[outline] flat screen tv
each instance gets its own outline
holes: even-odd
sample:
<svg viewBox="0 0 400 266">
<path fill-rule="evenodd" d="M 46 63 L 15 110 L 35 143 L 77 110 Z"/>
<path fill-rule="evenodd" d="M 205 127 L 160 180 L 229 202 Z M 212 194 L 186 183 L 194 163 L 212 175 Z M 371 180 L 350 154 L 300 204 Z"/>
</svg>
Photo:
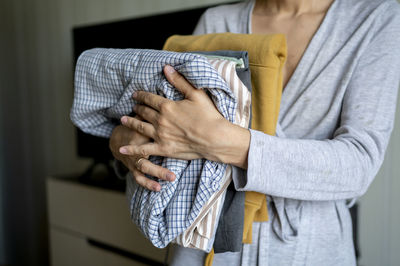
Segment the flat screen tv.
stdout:
<svg viewBox="0 0 400 266">
<path fill-rule="evenodd" d="M 97 47 L 106 48 L 128 48 L 151 49 L 162 49 L 164 43 L 167 38 L 174 34 L 188 35 L 192 33 L 202 13 L 210 6 L 196 8 L 188 10 L 172 12 L 119 21 L 86 26 L 75 27 L 72 31 L 73 39 L 74 67 L 80 54 L 85 50 Z M 108 170 L 108 175 L 112 178 L 114 173 L 110 167 L 110 163 L 113 158 L 108 146 L 108 139 L 94 136 L 87 134 L 76 128 L 77 132 L 77 152 L 79 157 L 90 158 L 94 161 L 90 168 L 81 175 L 87 178 L 91 176 L 96 165 L 102 164 L 106 166 Z"/>
</svg>

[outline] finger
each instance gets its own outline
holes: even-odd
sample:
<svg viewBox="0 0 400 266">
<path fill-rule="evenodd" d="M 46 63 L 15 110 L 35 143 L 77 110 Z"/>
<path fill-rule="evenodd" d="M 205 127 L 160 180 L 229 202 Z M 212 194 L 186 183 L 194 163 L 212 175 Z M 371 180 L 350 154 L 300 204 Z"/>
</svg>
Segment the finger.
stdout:
<svg viewBox="0 0 400 266">
<path fill-rule="evenodd" d="M 154 164 L 150 161 L 146 159 L 142 159 L 137 163 L 136 167 L 141 173 L 156 177 L 163 180 L 170 181 L 174 181 L 175 179 L 175 174 L 167 169 L 155 164 Z"/>
<path fill-rule="evenodd" d="M 149 137 L 154 139 L 155 135 L 155 130 L 153 125 L 149 123 L 142 121 L 139 120 L 135 118 L 126 116 L 121 117 L 121 121 L 122 125 L 134 130 L 145 136 Z"/>
<path fill-rule="evenodd" d="M 140 145 L 128 145 L 120 147 L 119 152 L 122 154 L 137 157 L 149 158 L 147 157 L 151 155 L 161 156 L 165 156 L 167 155 L 163 152 L 162 152 L 158 144 L 153 142 L 152 143 L 148 143 Z"/>
<path fill-rule="evenodd" d="M 164 103 L 169 101 L 171 101 L 161 96 L 148 92 L 140 91 L 136 91 L 132 96 L 134 99 L 149 106 L 158 111 L 160 111 L 160 106 Z"/>
<path fill-rule="evenodd" d="M 139 104 L 134 107 L 134 111 L 142 117 L 142 119 L 147 121 L 154 125 L 158 120 L 159 114 L 157 111 L 145 105 L 144 105 Z"/>
<path fill-rule="evenodd" d="M 144 174 L 137 170 L 134 170 L 133 172 L 133 176 L 136 182 L 140 185 L 150 190 L 155 191 L 160 191 L 161 189 L 161 185 L 157 182 L 146 177 Z"/>
<path fill-rule="evenodd" d="M 195 92 L 196 88 L 192 86 L 189 82 L 170 65 L 166 65 L 164 68 L 164 73 L 167 79 L 170 83 L 173 86 L 182 93 L 185 97 L 185 98 L 189 99 L 193 98 L 193 92 Z"/>
</svg>

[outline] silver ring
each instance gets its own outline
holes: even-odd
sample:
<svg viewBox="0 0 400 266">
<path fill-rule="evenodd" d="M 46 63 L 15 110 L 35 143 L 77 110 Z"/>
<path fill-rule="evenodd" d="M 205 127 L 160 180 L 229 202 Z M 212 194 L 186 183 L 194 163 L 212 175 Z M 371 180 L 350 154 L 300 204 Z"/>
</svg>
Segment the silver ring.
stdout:
<svg viewBox="0 0 400 266">
<path fill-rule="evenodd" d="M 140 158 L 136 161 L 135 166 L 138 170 L 140 170 L 139 167 L 140 161 L 146 158 L 142 157 Z"/>
</svg>

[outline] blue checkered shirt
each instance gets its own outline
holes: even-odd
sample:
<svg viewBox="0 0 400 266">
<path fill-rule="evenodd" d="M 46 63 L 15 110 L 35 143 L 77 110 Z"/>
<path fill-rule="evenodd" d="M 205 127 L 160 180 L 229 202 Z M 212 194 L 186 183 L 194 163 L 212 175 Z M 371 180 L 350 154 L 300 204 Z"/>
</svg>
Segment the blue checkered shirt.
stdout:
<svg viewBox="0 0 400 266">
<path fill-rule="evenodd" d="M 172 100 L 183 100 L 183 95 L 172 87 L 163 74 L 162 69 L 166 64 L 170 64 L 186 78 L 194 87 L 206 89 L 220 113 L 231 122 L 234 122 L 236 102 L 233 94 L 225 82 L 203 56 L 189 53 L 181 53 L 153 50 L 131 49 L 93 49 L 84 52 L 79 58 L 76 66 L 75 77 L 75 90 L 73 106 L 71 110 L 71 121 L 83 131 L 96 136 L 109 137 L 118 120 L 124 115 L 130 114 L 136 102 L 132 97 L 134 91 L 148 91 L 165 97 Z M 191 225 L 208 199 L 218 190 L 226 169 L 226 164 L 200 159 L 188 161 L 156 156 L 151 156 L 150 161 L 174 172 L 177 178 L 172 182 L 159 180 L 162 187 L 160 192 L 150 191 L 138 185 L 132 178 L 128 178 L 127 187 L 127 194 L 130 201 L 131 218 L 138 226 L 141 231 L 156 247 L 163 248 Z"/>
</svg>

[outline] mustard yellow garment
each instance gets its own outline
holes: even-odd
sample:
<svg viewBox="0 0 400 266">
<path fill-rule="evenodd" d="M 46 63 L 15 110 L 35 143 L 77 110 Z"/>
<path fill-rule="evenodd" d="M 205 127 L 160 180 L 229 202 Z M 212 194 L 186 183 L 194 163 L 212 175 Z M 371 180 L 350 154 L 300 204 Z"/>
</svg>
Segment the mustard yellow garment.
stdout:
<svg viewBox="0 0 400 266">
<path fill-rule="evenodd" d="M 257 130 L 261 131 L 267 134 L 274 135 L 278 117 L 282 90 L 283 68 L 287 55 L 285 35 L 279 34 L 264 35 L 256 34 L 214 33 L 194 36 L 183 36 L 175 35 L 168 38 L 162 49 L 166 50 L 179 52 L 200 51 L 231 50 L 242 51 L 247 51 L 249 55 L 249 64 L 251 72 L 252 88 L 252 117 L 251 128 Z M 266 202 L 266 195 L 255 192 L 245 192 L 245 211 L 243 235 L 243 243 L 252 243 L 252 225 L 253 221 L 268 221 L 268 216 Z M 212 265 L 213 250 L 207 258 L 205 265 Z"/>
<path fill-rule="evenodd" d="M 208 253 L 205 259 L 204 266 L 212 266 L 213 262 L 214 254 L 214 249 L 212 248 L 210 252 L 211 253 Z"/>
</svg>

